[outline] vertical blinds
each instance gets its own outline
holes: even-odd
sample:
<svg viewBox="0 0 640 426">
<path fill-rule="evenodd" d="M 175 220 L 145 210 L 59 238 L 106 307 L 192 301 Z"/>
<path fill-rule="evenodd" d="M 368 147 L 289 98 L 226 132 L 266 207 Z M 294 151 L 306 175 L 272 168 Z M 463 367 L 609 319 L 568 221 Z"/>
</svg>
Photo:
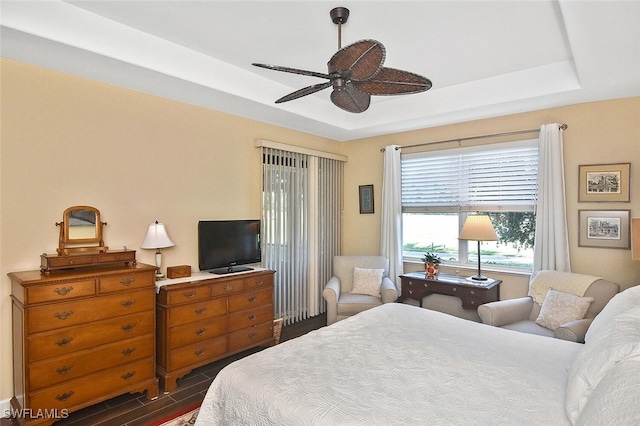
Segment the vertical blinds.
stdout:
<svg viewBox="0 0 640 426">
<path fill-rule="evenodd" d="M 401 158 L 402 170 L 402 200 L 403 212 L 497 210 L 507 209 L 512 211 L 531 210 L 535 207 L 537 194 L 538 149 L 537 139 L 436 151 L 403 154 Z"/>
</svg>

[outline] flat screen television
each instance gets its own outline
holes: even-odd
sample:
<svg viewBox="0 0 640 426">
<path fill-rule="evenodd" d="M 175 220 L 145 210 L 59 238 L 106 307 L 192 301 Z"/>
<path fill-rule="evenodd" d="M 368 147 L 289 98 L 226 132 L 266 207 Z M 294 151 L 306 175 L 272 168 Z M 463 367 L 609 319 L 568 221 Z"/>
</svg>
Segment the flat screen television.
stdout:
<svg viewBox="0 0 640 426">
<path fill-rule="evenodd" d="M 206 270 L 216 274 L 224 274 L 252 270 L 253 268 L 244 265 L 261 262 L 260 229 L 260 220 L 217 220 L 213 221 L 198 221 L 198 248 L 199 268 L 202 272 Z"/>
</svg>

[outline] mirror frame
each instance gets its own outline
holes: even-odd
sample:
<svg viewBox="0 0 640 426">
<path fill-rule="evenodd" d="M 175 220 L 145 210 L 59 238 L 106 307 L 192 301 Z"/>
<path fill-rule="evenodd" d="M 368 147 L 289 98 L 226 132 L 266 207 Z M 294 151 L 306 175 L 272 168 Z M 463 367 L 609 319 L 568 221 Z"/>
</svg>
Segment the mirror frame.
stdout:
<svg viewBox="0 0 640 426">
<path fill-rule="evenodd" d="M 108 224 L 101 221 L 99 209 L 89 206 L 73 206 L 66 209 L 63 214 L 63 222 L 56 222 L 56 226 L 60 226 L 60 231 L 58 255 L 66 255 L 73 252 L 105 252 L 109 248 L 104 246 L 102 234 L 102 226 Z M 74 211 L 92 211 L 95 215 L 95 226 L 96 230 L 94 238 L 70 238 L 70 218 Z M 86 247 L 81 244 L 91 244 Z"/>
</svg>

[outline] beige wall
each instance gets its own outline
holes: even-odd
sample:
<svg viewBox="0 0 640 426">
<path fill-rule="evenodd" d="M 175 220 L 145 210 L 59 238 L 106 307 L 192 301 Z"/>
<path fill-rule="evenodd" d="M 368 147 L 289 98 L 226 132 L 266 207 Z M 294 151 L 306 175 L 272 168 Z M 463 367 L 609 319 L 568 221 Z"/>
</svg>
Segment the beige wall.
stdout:
<svg viewBox="0 0 640 426">
<path fill-rule="evenodd" d="M 632 185 L 631 203 L 577 204 L 577 164 L 631 162 L 633 174 L 640 163 L 640 120 L 640 98 L 572 106 L 341 143 L 128 90 L 8 60 L 1 59 L 0 232 L 0 402 L 12 397 L 11 325 L 8 271 L 37 269 L 41 252 L 56 252 L 58 232 L 55 222 L 61 220 L 63 210 L 72 205 L 85 204 L 97 207 L 108 224 L 105 230 L 105 243 L 112 248 L 127 247 L 138 250 L 139 262 L 153 263 L 153 252 L 139 249 L 150 221 L 163 220 L 176 246 L 163 251 L 164 266 L 188 264 L 197 269 L 196 224 L 199 219 L 247 218 L 260 217 L 260 155 L 252 141 L 261 138 L 348 155 L 345 173 L 344 253 L 377 254 L 379 250 L 382 165 L 381 147 L 391 144 L 406 145 L 429 141 L 532 128 L 548 122 L 564 122 L 570 126 L 565 135 L 567 187 L 572 260 L 575 271 L 602 275 L 626 286 L 640 282 L 640 262 L 632 263 L 629 251 L 577 248 L 577 208 L 631 209 L 634 216 L 640 216 L 640 198 L 637 185 Z M 375 184 L 375 215 L 358 214 L 358 185 Z M 494 275 L 506 280 L 502 297 L 516 297 L 526 288 L 526 280 L 515 275 Z"/>
<path fill-rule="evenodd" d="M 107 225 L 104 231 L 105 244 L 112 248 L 126 247 L 138 250 L 137 257 L 140 262 L 154 264 L 153 251 L 139 249 L 146 234 L 148 224 L 155 220 L 163 221 L 176 247 L 163 250 L 163 267 L 187 263 L 197 270 L 197 220 L 202 219 L 259 218 L 261 211 L 261 151 L 252 144 L 260 138 L 338 153 L 343 145 L 337 142 L 108 85 L 3 59 L 2 64 L 0 174 L 0 382 L 0 402 L 12 396 L 11 309 L 9 271 L 38 269 L 41 252 L 55 253 L 58 242 L 58 229 L 54 223 L 61 221 L 63 210 L 73 205 L 90 205 L 99 209 Z"/>
<path fill-rule="evenodd" d="M 630 250 L 605 249 L 578 247 L 578 209 L 588 209 L 631 210 L 632 217 L 640 217 L 640 185 L 638 179 L 640 171 L 640 97 L 575 105 L 413 131 L 347 142 L 349 160 L 345 169 L 344 254 L 377 254 L 379 249 L 383 155 L 379 150 L 388 145 L 411 145 L 427 142 L 537 128 L 542 124 L 555 122 L 568 124 L 568 129 L 564 133 L 564 151 L 566 183 L 566 198 L 572 268 L 574 272 L 598 275 L 619 283 L 624 288 L 640 283 L 640 262 L 632 262 Z M 627 203 L 578 203 L 578 165 L 587 164 L 631 162 L 631 201 Z M 504 280 L 501 292 L 502 299 L 514 297 L 526 291 L 526 277 L 509 274 L 491 274 Z M 358 208 L 358 185 L 375 184 L 375 215 L 360 215 Z M 420 266 L 406 265 L 406 270 L 414 270 Z M 489 139 L 482 143 L 496 142 Z"/>
</svg>

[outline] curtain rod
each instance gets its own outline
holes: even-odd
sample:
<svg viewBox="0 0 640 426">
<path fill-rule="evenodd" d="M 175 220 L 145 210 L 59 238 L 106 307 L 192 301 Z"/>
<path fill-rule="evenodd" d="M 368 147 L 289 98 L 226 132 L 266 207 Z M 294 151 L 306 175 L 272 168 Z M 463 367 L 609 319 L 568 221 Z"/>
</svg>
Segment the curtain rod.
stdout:
<svg viewBox="0 0 640 426">
<path fill-rule="evenodd" d="M 457 142 L 459 143 L 463 141 L 480 139 L 493 137 L 504 136 L 508 136 L 531 133 L 535 133 L 540 131 L 540 129 L 531 129 L 525 130 L 490 134 L 470 137 L 457 138 L 453 139 L 422 143 L 418 144 L 402 146 L 396 147 L 396 150 L 404 148 L 409 148 L 440 144 L 453 142 Z M 565 130 L 569 127 L 566 123 L 559 126 L 560 129 Z M 385 148 L 381 148 L 381 152 L 384 152 Z"/>
</svg>

